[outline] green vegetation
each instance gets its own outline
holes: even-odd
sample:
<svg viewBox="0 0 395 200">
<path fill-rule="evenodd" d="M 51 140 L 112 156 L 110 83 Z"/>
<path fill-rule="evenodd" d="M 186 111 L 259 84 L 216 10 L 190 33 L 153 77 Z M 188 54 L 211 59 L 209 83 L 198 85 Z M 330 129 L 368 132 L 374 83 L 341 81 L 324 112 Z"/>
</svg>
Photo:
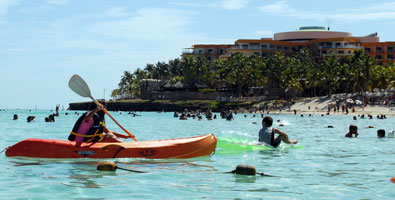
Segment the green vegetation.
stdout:
<svg viewBox="0 0 395 200">
<path fill-rule="evenodd" d="M 177 59 L 171 60 L 167 63 L 163 62 L 159 62 L 154 65 L 148 63 L 144 69 L 138 69 L 132 73 L 129 71 L 125 71 L 118 85 L 120 87 L 112 91 L 112 97 L 123 97 L 128 96 L 137 97 L 140 93 L 140 81 L 143 79 L 156 79 L 171 83 L 181 82 L 184 86 L 184 91 L 197 91 L 197 85 L 204 85 L 211 89 L 199 90 L 200 92 L 225 91 L 232 91 L 237 93 L 239 97 L 247 96 L 250 87 L 262 88 L 266 91 L 281 89 L 287 92 L 293 92 L 295 96 L 314 96 L 331 95 L 335 93 L 350 93 L 370 91 L 375 88 L 384 88 L 393 87 L 395 83 L 395 63 L 390 63 L 385 66 L 379 65 L 375 59 L 365 54 L 360 50 L 355 51 L 353 56 L 336 57 L 335 55 L 328 56 L 321 59 L 313 59 L 306 50 L 301 50 L 295 55 L 291 56 L 287 56 L 281 53 L 277 53 L 264 58 L 254 56 L 248 57 L 238 53 L 234 54 L 228 60 L 215 60 L 211 62 L 207 62 L 205 58 L 200 56 L 186 56 L 182 59 Z"/>
</svg>

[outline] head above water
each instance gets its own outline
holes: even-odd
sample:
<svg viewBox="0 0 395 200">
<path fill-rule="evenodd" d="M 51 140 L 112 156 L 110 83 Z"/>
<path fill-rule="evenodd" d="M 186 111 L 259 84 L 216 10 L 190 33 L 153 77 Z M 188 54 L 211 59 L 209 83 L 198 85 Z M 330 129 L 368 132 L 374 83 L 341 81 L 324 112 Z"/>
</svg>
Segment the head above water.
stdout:
<svg viewBox="0 0 395 200">
<path fill-rule="evenodd" d="M 264 117 L 262 121 L 262 125 L 268 127 L 272 126 L 273 122 L 273 119 L 269 116 L 265 116 L 267 117 Z"/>
<path fill-rule="evenodd" d="M 385 130 L 384 129 L 380 129 L 378 130 L 377 131 L 377 136 L 380 137 L 385 137 Z"/>
<path fill-rule="evenodd" d="M 97 108 L 98 108 L 98 107 L 95 102 L 91 102 L 89 107 L 89 111 L 91 111 Z M 101 117 L 104 117 L 105 114 L 104 111 L 101 110 L 96 113 Z M 104 100 L 98 100 L 98 102 L 104 106 L 106 105 Z"/>
<path fill-rule="evenodd" d="M 358 129 L 359 128 L 355 125 L 350 125 L 349 127 L 349 131 L 357 131 Z"/>
<path fill-rule="evenodd" d="M 89 106 L 89 111 L 93 110 L 97 108 L 98 108 L 98 107 L 95 102 L 91 102 Z M 106 105 L 105 101 L 103 100 L 98 100 L 98 102 L 104 106 Z"/>
<path fill-rule="evenodd" d="M 256 170 L 255 166 L 245 164 L 241 164 L 237 166 L 236 169 L 231 172 L 234 173 L 241 175 L 250 175 L 255 176 L 256 174 Z"/>
</svg>

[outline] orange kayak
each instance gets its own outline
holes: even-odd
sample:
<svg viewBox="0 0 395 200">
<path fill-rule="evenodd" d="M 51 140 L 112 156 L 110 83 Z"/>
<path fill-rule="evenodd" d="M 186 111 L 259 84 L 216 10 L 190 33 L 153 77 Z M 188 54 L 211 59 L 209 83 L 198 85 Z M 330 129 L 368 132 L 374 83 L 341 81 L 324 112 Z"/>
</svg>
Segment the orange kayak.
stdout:
<svg viewBox="0 0 395 200">
<path fill-rule="evenodd" d="M 40 139 L 27 139 L 17 143 L 12 146 L 8 147 L 5 154 L 9 157 L 13 157 L 17 156 L 24 157 L 49 158 L 146 158 L 150 159 L 191 158 L 203 156 L 208 156 L 214 153 L 217 143 L 217 137 L 213 134 L 209 134 L 199 136 L 184 138 L 171 139 L 151 141 L 126 142 L 122 143 L 80 143 L 64 140 Z"/>
</svg>

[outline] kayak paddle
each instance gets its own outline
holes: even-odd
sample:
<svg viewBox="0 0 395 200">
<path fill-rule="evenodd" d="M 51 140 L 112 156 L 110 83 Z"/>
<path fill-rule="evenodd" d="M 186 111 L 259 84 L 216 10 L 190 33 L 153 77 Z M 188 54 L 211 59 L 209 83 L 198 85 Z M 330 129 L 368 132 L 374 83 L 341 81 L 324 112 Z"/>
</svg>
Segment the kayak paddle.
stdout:
<svg viewBox="0 0 395 200">
<path fill-rule="evenodd" d="M 94 103 L 100 107 L 103 107 L 97 100 L 92 97 L 91 92 L 88 85 L 87 84 L 79 75 L 75 74 L 70 78 L 69 82 L 69 86 L 71 90 L 72 90 L 79 95 L 83 97 L 88 97 L 93 100 Z M 138 141 L 135 136 L 135 135 L 132 134 L 116 121 L 110 114 L 105 107 L 103 110 L 117 125 L 131 137 L 134 139 L 132 140 Z"/>
</svg>

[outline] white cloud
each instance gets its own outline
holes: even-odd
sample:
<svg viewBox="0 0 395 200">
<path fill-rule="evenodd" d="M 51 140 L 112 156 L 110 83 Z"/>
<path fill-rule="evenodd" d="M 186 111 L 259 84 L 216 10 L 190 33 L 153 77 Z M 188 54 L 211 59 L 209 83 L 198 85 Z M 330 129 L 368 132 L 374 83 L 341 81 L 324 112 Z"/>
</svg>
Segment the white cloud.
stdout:
<svg viewBox="0 0 395 200">
<path fill-rule="evenodd" d="M 296 10 L 292 8 L 288 5 L 286 1 L 280 1 L 273 4 L 265 5 L 267 6 L 262 6 L 258 7 L 259 10 L 263 12 L 278 14 L 291 14 L 296 12 Z"/>
<path fill-rule="evenodd" d="M 168 39 L 177 40 L 181 37 L 186 37 L 183 35 L 189 35 L 185 33 L 185 27 L 189 25 L 190 23 L 189 17 L 192 13 L 179 10 L 152 8 L 148 9 L 142 9 L 138 11 L 132 17 L 121 19 L 115 20 L 111 19 L 98 23 L 95 27 L 100 33 L 114 37 L 118 37 L 122 38 L 140 40 L 151 40 L 149 41 Z"/>
<path fill-rule="evenodd" d="M 270 14 L 279 16 L 283 16 L 294 17 L 302 19 L 323 20 L 352 20 L 374 20 L 391 19 L 395 19 L 395 2 L 377 3 L 371 6 L 364 7 L 358 8 L 352 8 L 339 11 L 327 12 L 329 11 L 317 11 L 313 12 L 309 11 L 298 10 L 290 6 L 287 1 L 283 0 L 275 3 L 263 6 L 257 7 L 261 12 L 265 14 Z"/>
<path fill-rule="evenodd" d="M 175 2 L 171 2 L 170 4 L 179 6 L 192 7 L 201 7 L 218 8 L 228 10 L 237 10 L 245 8 L 245 7 L 249 2 L 251 0 L 223 0 L 213 3 L 206 4 L 202 3 L 197 3 Z"/>
<path fill-rule="evenodd" d="M 242 9 L 248 4 L 249 0 L 222 0 L 216 4 L 217 6 L 223 9 L 230 10 L 235 10 Z"/>
<path fill-rule="evenodd" d="M 266 30 L 257 30 L 259 31 L 255 31 L 254 34 L 262 36 L 273 36 L 274 33 L 272 31 Z"/>
</svg>

